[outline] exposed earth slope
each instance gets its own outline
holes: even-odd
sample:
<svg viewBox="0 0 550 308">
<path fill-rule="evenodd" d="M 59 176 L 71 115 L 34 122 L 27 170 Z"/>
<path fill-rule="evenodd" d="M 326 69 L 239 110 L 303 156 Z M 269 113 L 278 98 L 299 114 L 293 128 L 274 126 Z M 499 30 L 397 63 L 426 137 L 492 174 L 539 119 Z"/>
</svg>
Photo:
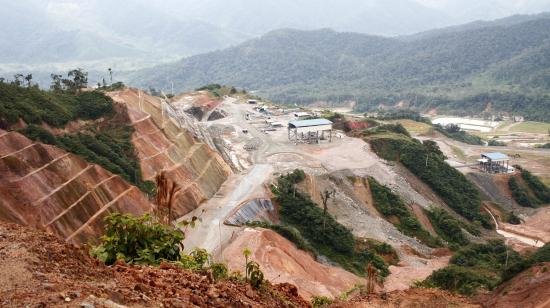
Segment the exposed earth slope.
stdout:
<svg viewBox="0 0 550 308">
<path fill-rule="evenodd" d="M 163 113 L 160 98 L 148 95 L 142 91 L 134 89 L 126 89 L 121 91 L 108 93 L 115 101 L 127 105 L 134 132 L 132 142 L 137 150 L 143 175 L 146 180 L 153 180 L 157 173 L 163 170 L 167 171 L 167 177 L 182 187 L 174 203 L 174 211 L 177 216 L 183 215 L 198 207 L 201 203 L 214 195 L 230 173 L 231 169 L 219 155 L 204 140 L 199 138 L 199 132 L 190 130 L 197 127 L 181 127 L 167 112 Z"/>
<path fill-rule="evenodd" d="M 112 174 L 98 165 L 88 163 L 80 157 L 49 145 L 34 143 L 19 133 L 0 130 L 0 218 L 17 223 L 47 230 L 70 242 L 81 244 L 94 239 L 103 232 L 103 216 L 114 211 L 131 213 L 138 215 L 150 211 L 151 205 L 145 195 L 136 187 L 130 185 L 119 176 Z"/>
<path fill-rule="evenodd" d="M 290 303 L 297 307 L 306 307 L 310 304 L 299 297 L 294 286 L 286 284 L 270 286 L 266 292 L 254 291 L 247 283 L 227 281 L 212 282 L 205 273 L 193 273 L 165 263 L 159 267 L 132 266 L 121 263 L 109 267 L 89 257 L 86 252 L 65 243 L 54 236 L 22 226 L 0 222 L 0 298 L 0 306 L 6 307 L 33 306 L 72 306 L 121 307 L 120 305 L 132 307 L 187 307 L 192 306 L 209 307 L 285 307 Z"/>
</svg>

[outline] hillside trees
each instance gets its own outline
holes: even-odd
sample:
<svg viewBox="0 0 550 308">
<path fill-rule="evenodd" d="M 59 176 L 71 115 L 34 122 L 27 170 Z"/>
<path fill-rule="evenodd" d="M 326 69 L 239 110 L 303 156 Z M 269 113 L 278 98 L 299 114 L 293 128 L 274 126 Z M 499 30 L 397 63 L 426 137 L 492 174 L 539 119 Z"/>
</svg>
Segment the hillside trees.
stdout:
<svg viewBox="0 0 550 308">
<path fill-rule="evenodd" d="M 358 274 L 364 274 L 367 263 L 371 262 L 377 269 L 383 278 L 389 274 L 387 266 L 379 255 L 367 249 L 357 249 L 356 240 L 350 231 L 338 222 L 330 215 L 323 216 L 323 209 L 318 206 L 306 195 L 296 190 L 295 185 L 305 179 L 305 173 L 298 169 L 288 174 L 278 177 L 276 184 L 272 186 L 272 190 L 280 207 L 280 212 L 281 222 L 297 229 L 300 233 L 314 248 L 319 253 L 326 256 L 334 262 L 338 263 L 344 268 Z"/>
</svg>

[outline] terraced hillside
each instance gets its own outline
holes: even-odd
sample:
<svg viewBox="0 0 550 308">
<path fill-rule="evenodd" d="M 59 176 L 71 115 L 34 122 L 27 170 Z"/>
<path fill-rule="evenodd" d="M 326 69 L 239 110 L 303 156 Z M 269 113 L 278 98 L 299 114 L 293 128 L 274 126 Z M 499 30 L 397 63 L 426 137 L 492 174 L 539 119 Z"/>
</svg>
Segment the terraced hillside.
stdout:
<svg viewBox="0 0 550 308">
<path fill-rule="evenodd" d="M 138 153 L 142 171 L 145 180 L 154 180 L 155 175 L 162 170 L 166 170 L 169 178 L 179 184 L 182 188 L 174 204 L 175 215 L 183 215 L 198 207 L 204 201 L 212 197 L 231 172 L 231 168 L 227 165 L 218 153 L 212 150 L 210 146 L 196 136 L 201 135 L 194 131 L 195 128 L 180 127 L 176 121 L 163 113 L 161 107 L 161 100 L 136 89 L 126 89 L 121 91 L 113 92 L 109 94 L 115 101 L 126 105 L 134 130 L 132 141 Z"/>
<path fill-rule="evenodd" d="M 19 133 L 0 130 L 0 218 L 21 224 L 47 230 L 74 244 L 84 244 L 102 233 L 103 217 L 110 212 L 117 211 L 139 215 L 149 211 L 152 207 L 147 198 L 137 187 L 129 185 L 119 175 L 114 175 L 98 165 L 90 164 L 78 156 L 64 151 L 56 147 L 39 143 L 35 143 Z"/>
</svg>

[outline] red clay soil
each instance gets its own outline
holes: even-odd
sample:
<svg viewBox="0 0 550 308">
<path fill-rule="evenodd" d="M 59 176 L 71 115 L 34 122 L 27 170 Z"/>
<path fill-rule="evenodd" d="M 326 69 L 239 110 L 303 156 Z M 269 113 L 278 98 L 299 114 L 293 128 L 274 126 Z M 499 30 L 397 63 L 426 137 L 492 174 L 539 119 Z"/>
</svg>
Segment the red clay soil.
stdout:
<svg viewBox="0 0 550 308">
<path fill-rule="evenodd" d="M 254 252 L 250 258 L 259 263 L 261 269 L 268 280 L 275 282 L 286 282 L 296 285 L 301 296 L 308 299 L 315 295 L 321 295 L 331 297 L 337 297 L 343 292 L 358 284 L 364 284 L 364 280 L 340 268 L 322 264 L 318 262 L 309 254 L 297 248 L 293 243 L 271 230 L 246 228 L 225 248 L 223 256 L 231 270 L 243 271 L 244 258 L 242 254 L 243 249 L 247 247 Z"/>
<path fill-rule="evenodd" d="M 113 211 L 129 213 L 140 215 L 151 210 L 151 205 L 145 195 L 135 187 L 128 184 L 120 177 L 112 174 L 98 165 L 90 164 L 78 156 L 66 152 L 54 146 L 33 142 L 17 132 L 7 132 L 0 130 L 0 219 L 47 230 L 73 243 L 79 244 L 98 237 L 102 233 L 103 217 Z"/>
<path fill-rule="evenodd" d="M 57 306 L 84 307 L 92 305 L 99 307 L 117 307 L 117 304 L 134 307 L 287 307 L 291 304 L 296 307 L 308 307 L 309 303 L 298 296 L 296 287 L 288 284 L 270 285 L 264 290 L 256 291 L 244 282 L 225 281 L 213 282 L 208 275 L 186 271 L 176 266 L 164 263 L 159 267 L 133 266 L 122 263 L 111 266 L 107 266 L 87 255 L 85 251 L 65 243 L 53 236 L 40 231 L 10 223 L 0 222 L 0 307 L 42 307 Z"/>
<path fill-rule="evenodd" d="M 550 307 L 550 262 L 534 266 L 516 276 L 496 289 L 490 294 L 477 299 L 488 307 L 503 308 L 521 307 L 530 308 L 543 308 Z"/>
<path fill-rule="evenodd" d="M 230 168 L 219 154 L 211 149 L 207 144 L 202 142 L 193 136 L 191 132 L 180 128 L 172 121 L 162 114 L 160 99 L 137 89 L 129 88 L 125 90 L 107 93 L 115 101 L 127 107 L 129 118 L 134 128 L 132 138 L 140 163 L 144 178 L 148 180 L 153 180 L 157 173 L 162 170 L 166 170 L 168 178 L 179 184 L 182 188 L 174 203 L 174 211 L 177 216 L 181 216 L 195 209 L 202 203 L 214 195 L 231 172 Z M 197 100 L 203 100 L 201 95 L 197 95 Z"/>
<path fill-rule="evenodd" d="M 344 302 L 336 302 L 329 307 L 343 307 L 341 308 L 363 307 L 368 308 L 373 307 L 417 308 L 445 308 L 449 307 L 462 308 L 484 307 L 481 305 L 472 303 L 472 301 L 466 298 L 450 294 L 441 290 L 433 289 L 414 288 L 408 290 L 362 296 L 359 294 L 352 294 L 349 300 Z"/>
<path fill-rule="evenodd" d="M 412 202 L 411 207 L 412 211 L 415 216 L 423 227 L 434 236 L 438 236 L 431 222 L 423 210 L 418 204 Z"/>
</svg>

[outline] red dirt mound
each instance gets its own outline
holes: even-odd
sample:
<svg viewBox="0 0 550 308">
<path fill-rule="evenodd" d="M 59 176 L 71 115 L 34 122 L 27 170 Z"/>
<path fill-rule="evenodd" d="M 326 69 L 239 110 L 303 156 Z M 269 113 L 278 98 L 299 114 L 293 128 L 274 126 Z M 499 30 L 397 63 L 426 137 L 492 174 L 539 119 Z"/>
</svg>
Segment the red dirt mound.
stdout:
<svg viewBox="0 0 550 308">
<path fill-rule="evenodd" d="M 433 308 L 438 307 L 442 308 L 447 307 L 466 308 L 483 307 L 480 305 L 474 304 L 466 298 L 456 296 L 440 290 L 434 289 L 429 289 L 416 288 L 403 291 L 399 291 L 388 293 L 375 294 L 366 296 L 356 295 L 346 302 L 337 302 L 329 307 L 378 307 L 388 307 L 411 308 L 426 307 Z"/>
<path fill-rule="evenodd" d="M 186 271 L 173 265 L 164 263 L 159 267 L 133 266 L 122 263 L 109 267 L 91 258 L 83 251 L 43 232 L 13 224 L 0 222 L 0 307 L 20 307 L 24 306 L 39 307 L 59 306 L 84 307 L 94 305 L 98 307 L 117 307 L 117 304 L 135 307 L 271 307 L 286 307 L 290 305 L 297 307 L 308 307 L 309 303 L 299 297 L 296 287 L 288 284 L 270 285 L 264 290 L 258 291 L 254 290 L 247 284 L 242 282 L 224 281 L 214 282 L 206 275 Z"/>
<path fill-rule="evenodd" d="M 512 307 L 538 307 L 536 308 L 550 307 L 550 262 L 534 266 L 516 276 L 496 289 L 489 295 L 479 300 L 487 306 L 503 308 Z"/>
</svg>

